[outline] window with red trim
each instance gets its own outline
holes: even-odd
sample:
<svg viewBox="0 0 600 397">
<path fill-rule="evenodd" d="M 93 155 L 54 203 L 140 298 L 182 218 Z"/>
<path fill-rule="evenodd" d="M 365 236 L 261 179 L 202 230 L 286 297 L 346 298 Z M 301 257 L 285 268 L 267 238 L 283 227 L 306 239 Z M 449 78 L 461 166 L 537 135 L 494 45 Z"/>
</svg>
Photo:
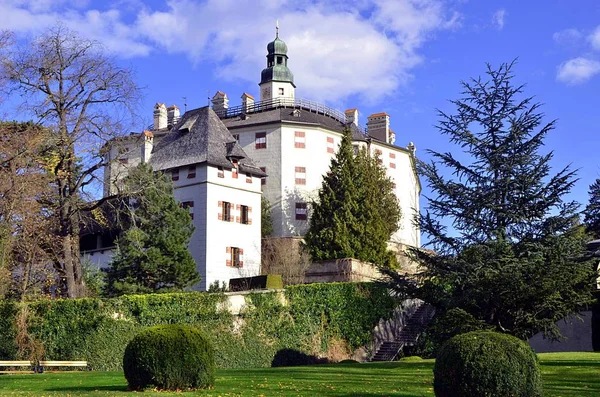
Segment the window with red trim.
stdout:
<svg viewBox="0 0 600 397">
<path fill-rule="evenodd" d="M 267 132 L 260 132 L 255 134 L 255 149 L 267 149 L 266 133 Z"/>
<path fill-rule="evenodd" d="M 307 220 L 307 204 L 302 202 L 299 202 L 295 204 L 295 219 L 298 220 Z"/>
<path fill-rule="evenodd" d="M 304 167 L 295 167 L 295 184 L 298 185 L 306 185 L 306 168 Z"/>
</svg>

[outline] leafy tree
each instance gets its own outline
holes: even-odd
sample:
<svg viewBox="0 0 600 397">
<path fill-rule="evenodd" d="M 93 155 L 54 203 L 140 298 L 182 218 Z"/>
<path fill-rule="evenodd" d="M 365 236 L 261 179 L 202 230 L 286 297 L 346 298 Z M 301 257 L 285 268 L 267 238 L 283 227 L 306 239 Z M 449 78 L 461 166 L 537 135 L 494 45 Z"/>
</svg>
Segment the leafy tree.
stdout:
<svg viewBox="0 0 600 397">
<path fill-rule="evenodd" d="M 119 295 L 129 293 L 147 293 L 151 292 L 181 290 L 198 282 L 200 277 L 196 270 L 196 265 L 188 249 L 188 245 L 194 229 L 188 211 L 180 207 L 173 197 L 172 181 L 161 173 L 154 173 L 149 165 L 142 164 L 132 170 L 124 179 L 125 200 L 123 200 L 124 212 L 122 221 L 131 225 L 117 240 L 117 251 L 107 271 L 107 283 L 105 288 L 108 295 Z"/>
<path fill-rule="evenodd" d="M 377 156 L 373 157 L 367 150 L 362 149 L 355 156 L 352 144 L 350 131 L 346 131 L 336 155 L 331 162 L 329 173 L 325 176 L 317 200 L 311 204 L 312 210 L 309 230 L 304 238 L 314 260 L 325 260 L 351 257 L 387 266 L 396 265 L 395 256 L 387 250 L 387 243 L 392 234 L 397 228 L 400 217 L 400 210 L 397 199 L 393 192 L 392 183 L 385 174 L 385 170 L 379 165 Z"/>
<path fill-rule="evenodd" d="M 48 157 L 48 174 L 55 189 L 53 212 L 56 216 L 57 225 L 54 231 L 57 241 L 49 252 L 53 257 L 54 266 L 62 281 L 64 294 L 69 297 L 80 297 L 85 295 L 85 285 L 79 251 L 79 233 L 81 214 L 101 205 L 105 199 L 91 202 L 86 195 L 86 191 L 99 191 L 98 181 L 102 180 L 100 173 L 106 164 L 106 155 L 101 149 L 108 140 L 126 132 L 129 126 L 125 123 L 132 119 L 139 91 L 133 80 L 132 71 L 120 67 L 104 53 L 99 43 L 83 39 L 60 25 L 19 47 L 6 49 L 0 58 L 0 81 L 6 80 L 9 96 L 18 93 L 22 99 L 21 111 L 52 131 L 48 141 L 53 147 L 52 155 Z"/>
<path fill-rule="evenodd" d="M 263 196 L 261 198 L 261 238 L 271 237 L 273 230 L 272 213 L 269 200 Z"/>
<path fill-rule="evenodd" d="M 434 159 L 429 163 L 419 163 L 419 171 L 427 180 L 432 193 L 427 210 L 421 217 L 420 223 L 435 251 L 413 250 L 412 254 L 422 266 L 416 280 L 392 273 L 393 284 L 400 292 L 424 299 L 442 311 L 455 307 L 461 308 L 500 331 L 526 338 L 541 330 L 552 338 L 560 335 L 555 322 L 579 310 L 591 301 L 593 266 L 584 259 L 585 235 L 577 224 L 577 204 L 563 199 L 575 182 L 573 171 L 566 167 L 555 173 L 551 172 L 550 163 L 553 153 L 540 153 L 545 136 L 555 128 L 555 122 L 544 123 L 540 107 L 531 97 L 522 98 L 523 85 L 513 86 L 512 62 L 493 70 L 488 64 L 487 81 L 480 78 L 463 83 L 463 98 L 450 102 L 456 106 L 456 114 L 439 113 L 438 129 L 467 155 L 456 156 L 449 152 L 428 151 Z"/>
<path fill-rule="evenodd" d="M 584 218 L 584 222 L 586 226 L 588 232 L 592 234 L 596 238 L 600 238 L 600 179 L 596 179 L 594 183 L 589 187 L 589 202 L 584 211 L 583 210 Z"/>
</svg>

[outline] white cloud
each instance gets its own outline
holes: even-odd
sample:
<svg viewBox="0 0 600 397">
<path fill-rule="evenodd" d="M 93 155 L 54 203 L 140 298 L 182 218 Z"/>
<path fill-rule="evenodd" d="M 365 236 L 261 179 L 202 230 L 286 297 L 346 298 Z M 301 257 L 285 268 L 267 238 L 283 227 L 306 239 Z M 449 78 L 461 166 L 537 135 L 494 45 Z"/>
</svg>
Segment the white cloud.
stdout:
<svg viewBox="0 0 600 397">
<path fill-rule="evenodd" d="M 588 80 L 600 72 L 600 62 L 587 58 L 580 57 L 571 59 L 563 63 L 558 67 L 557 76 L 557 80 L 570 85 L 579 84 Z"/>
<path fill-rule="evenodd" d="M 368 100 L 374 100 L 393 93 L 411 79 L 413 68 L 422 61 L 421 46 L 441 31 L 460 27 L 460 14 L 449 9 L 446 0 L 358 0 L 353 4 L 342 1 L 312 0 L 168 0 L 156 9 L 142 5 L 133 11 L 122 4 L 129 4 L 133 0 L 121 0 L 119 9 L 86 10 L 71 8 L 66 0 L 45 0 L 33 7 L 34 0 L 5 0 L 0 3 L 0 14 L 9 24 L 6 28 L 21 32 L 35 33 L 61 20 L 68 26 L 104 43 L 113 51 L 123 56 L 143 56 L 161 53 L 177 53 L 186 55 L 192 62 L 209 61 L 216 65 L 217 75 L 222 78 L 256 82 L 265 63 L 266 43 L 274 37 L 275 20 L 280 19 L 281 37 L 289 45 L 289 65 L 294 74 L 299 96 L 336 103 L 352 95 L 359 95 Z M 87 0 L 78 0 L 81 5 Z"/>
<path fill-rule="evenodd" d="M 584 36 L 578 29 L 572 28 L 553 33 L 553 39 L 557 44 L 562 45 L 571 45 L 576 43 Z"/>
<path fill-rule="evenodd" d="M 492 22 L 495 27 L 499 30 L 502 30 L 504 26 L 505 22 L 505 18 L 507 14 L 506 10 L 504 9 L 499 9 L 493 14 L 492 18 Z"/>
<path fill-rule="evenodd" d="M 595 30 L 588 38 L 591 44 L 594 49 L 600 51 L 600 24 Z"/>
</svg>

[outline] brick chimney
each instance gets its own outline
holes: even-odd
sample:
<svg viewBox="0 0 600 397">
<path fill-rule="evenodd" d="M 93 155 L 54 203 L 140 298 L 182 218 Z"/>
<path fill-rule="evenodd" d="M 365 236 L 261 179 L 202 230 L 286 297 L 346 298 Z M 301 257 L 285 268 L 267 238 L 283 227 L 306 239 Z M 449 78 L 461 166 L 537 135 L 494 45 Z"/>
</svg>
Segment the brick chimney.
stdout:
<svg viewBox="0 0 600 397">
<path fill-rule="evenodd" d="M 241 97 L 242 101 L 242 113 L 247 113 L 252 112 L 253 107 L 255 102 L 254 97 L 247 93 L 243 93 Z"/>
<path fill-rule="evenodd" d="M 346 123 L 351 123 L 357 126 L 358 126 L 358 116 L 359 114 L 358 109 L 354 108 L 353 109 L 349 109 L 345 111 Z"/>
<path fill-rule="evenodd" d="M 383 112 L 379 113 L 373 114 L 368 117 L 367 128 L 368 135 L 383 142 L 390 143 L 390 127 L 389 115 Z"/>
<path fill-rule="evenodd" d="M 220 91 L 216 91 L 218 92 L 212 98 L 213 109 L 219 116 L 224 115 L 224 114 L 228 108 L 228 102 L 229 102 L 228 98 L 226 94 Z"/>
<path fill-rule="evenodd" d="M 154 108 L 154 130 L 159 130 L 167 128 L 167 111 L 166 106 L 162 103 L 156 103 L 156 104 Z"/>
<path fill-rule="evenodd" d="M 144 139 L 143 144 L 141 150 L 142 162 L 144 163 L 148 163 L 150 159 L 152 150 L 153 148 L 153 133 L 150 131 L 147 130 L 143 131 L 143 137 Z"/>
<path fill-rule="evenodd" d="M 169 128 L 170 128 L 176 124 L 179 120 L 180 116 L 180 112 L 179 108 L 175 105 L 171 105 L 167 110 L 167 124 Z"/>
</svg>

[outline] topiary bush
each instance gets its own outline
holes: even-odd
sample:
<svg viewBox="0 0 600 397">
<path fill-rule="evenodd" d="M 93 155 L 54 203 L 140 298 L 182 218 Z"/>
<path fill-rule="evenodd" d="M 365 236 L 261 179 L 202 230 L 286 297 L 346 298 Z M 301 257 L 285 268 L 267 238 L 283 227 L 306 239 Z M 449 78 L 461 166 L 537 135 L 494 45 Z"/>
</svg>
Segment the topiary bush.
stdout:
<svg viewBox="0 0 600 397">
<path fill-rule="evenodd" d="M 213 346 L 202 332 L 192 326 L 169 324 L 153 326 L 137 334 L 129 343 L 125 349 L 123 360 L 123 371 L 131 390 L 141 390 L 149 386 L 153 386 L 159 389 L 170 390 L 179 390 L 208 388 L 214 385 L 214 374 L 215 370 Z"/>
<path fill-rule="evenodd" d="M 513 336 L 489 331 L 477 331 L 456 336 L 444 343 L 438 352 L 434 368 L 434 387 L 435 395 L 439 397 L 470 397 L 474 396 L 483 397 L 533 397 L 542 395 L 542 386 L 538 358 L 532 349 L 524 342 Z"/>
</svg>

